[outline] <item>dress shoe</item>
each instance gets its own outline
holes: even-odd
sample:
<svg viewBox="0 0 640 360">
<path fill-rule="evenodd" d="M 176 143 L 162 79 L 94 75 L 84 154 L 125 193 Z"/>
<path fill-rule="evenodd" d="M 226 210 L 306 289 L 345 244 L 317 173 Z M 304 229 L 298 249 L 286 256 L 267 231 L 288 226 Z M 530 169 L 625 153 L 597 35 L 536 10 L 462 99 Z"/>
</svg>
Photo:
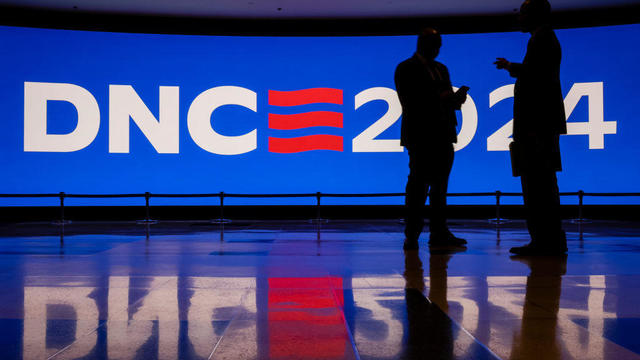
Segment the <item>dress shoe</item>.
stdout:
<svg viewBox="0 0 640 360">
<path fill-rule="evenodd" d="M 443 233 L 431 233 L 429 243 L 430 246 L 462 246 L 468 243 L 467 241 L 461 238 L 456 237 L 450 232 Z"/>
<path fill-rule="evenodd" d="M 554 246 L 542 246 L 531 243 L 526 245 L 518 247 L 514 247 L 510 249 L 511 253 L 522 256 L 544 256 L 565 255 L 568 249 L 567 249 L 566 245 Z"/>
<path fill-rule="evenodd" d="M 519 262 L 528 266 L 532 275 L 548 277 L 556 276 L 561 276 L 566 274 L 566 266 L 568 255 L 566 254 L 559 254 L 561 255 L 545 256 L 534 256 L 514 255 L 510 256 L 511 260 Z"/>
<path fill-rule="evenodd" d="M 450 255 L 467 251 L 467 247 L 464 245 L 449 245 L 451 244 L 439 245 L 429 244 L 429 251 L 431 255 Z"/>
</svg>

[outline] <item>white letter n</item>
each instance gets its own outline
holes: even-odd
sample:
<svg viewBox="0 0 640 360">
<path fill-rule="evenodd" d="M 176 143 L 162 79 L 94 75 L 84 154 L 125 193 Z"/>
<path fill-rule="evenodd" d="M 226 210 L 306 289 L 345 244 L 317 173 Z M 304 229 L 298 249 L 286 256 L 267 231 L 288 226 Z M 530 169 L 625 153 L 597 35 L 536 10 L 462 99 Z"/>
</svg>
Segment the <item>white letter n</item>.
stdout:
<svg viewBox="0 0 640 360">
<path fill-rule="evenodd" d="M 157 120 L 135 91 L 131 85 L 109 85 L 109 153 L 129 153 L 130 135 L 129 119 L 131 118 L 140 129 L 158 153 L 179 153 L 179 86 L 160 86 L 159 93 L 159 120 Z"/>
</svg>

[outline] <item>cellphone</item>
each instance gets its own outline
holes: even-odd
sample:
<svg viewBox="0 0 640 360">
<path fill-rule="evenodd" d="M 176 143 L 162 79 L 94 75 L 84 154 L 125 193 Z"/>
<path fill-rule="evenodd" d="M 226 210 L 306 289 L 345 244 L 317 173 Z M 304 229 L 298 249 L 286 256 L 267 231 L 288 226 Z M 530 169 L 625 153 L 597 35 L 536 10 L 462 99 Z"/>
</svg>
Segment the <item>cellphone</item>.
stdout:
<svg viewBox="0 0 640 360">
<path fill-rule="evenodd" d="M 459 90 L 460 91 L 462 91 L 466 93 L 470 88 L 467 86 L 461 86 Z"/>
</svg>

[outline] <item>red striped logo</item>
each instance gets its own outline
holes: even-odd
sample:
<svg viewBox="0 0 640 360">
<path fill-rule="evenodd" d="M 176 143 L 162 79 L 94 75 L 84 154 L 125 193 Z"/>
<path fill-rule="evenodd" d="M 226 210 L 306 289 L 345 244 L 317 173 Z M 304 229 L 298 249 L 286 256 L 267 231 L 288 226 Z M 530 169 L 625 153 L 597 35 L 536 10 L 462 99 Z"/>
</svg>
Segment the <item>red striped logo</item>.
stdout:
<svg viewBox="0 0 640 360">
<path fill-rule="evenodd" d="M 281 91 L 269 90 L 268 95 L 268 99 L 269 105 L 278 106 L 295 106 L 319 103 L 326 103 L 342 105 L 343 103 L 343 92 L 341 89 L 325 88 L 312 88 L 310 89 L 306 89 L 291 91 Z"/>
<path fill-rule="evenodd" d="M 324 278 L 269 278 L 267 294 L 268 317 L 267 315 L 269 349 L 268 354 L 270 359 L 337 359 L 345 357 L 345 350 L 350 344 L 349 336 L 344 324 L 344 302 L 343 279 L 336 277 L 326 277 Z"/>
<path fill-rule="evenodd" d="M 343 114 L 335 111 L 314 111 L 305 113 L 283 114 L 275 114 L 269 113 L 269 128 L 276 130 L 296 130 L 314 127 L 324 127 L 343 128 Z M 343 151 L 343 137 L 337 135 L 320 134 L 288 138 L 268 137 L 268 147 L 270 152 L 279 153 L 294 153 L 318 150 Z M 272 106 L 295 106 L 315 104 L 343 104 L 343 93 L 342 89 L 324 88 L 313 88 L 291 91 L 281 91 L 269 90 L 268 103 Z"/>
<path fill-rule="evenodd" d="M 316 150 L 322 150 L 343 151 L 343 137 L 334 135 L 310 135 L 308 136 L 290 138 L 283 138 L 269 137 L 269 142 L 268 147 L 270 152 L 279 153 L 295 153 Z"/>
<path fill-rule="evenodd" d="M 316 111 L 314 112 L 310 112 L 295 114 L 284 115 L 276 114 L 269 114 L 269 128 L 280 130 L 290 130 L 321 126 L 341 128 L 343 127 L 343 114 L 341 113 L 329 111 Z"/>
</svg>

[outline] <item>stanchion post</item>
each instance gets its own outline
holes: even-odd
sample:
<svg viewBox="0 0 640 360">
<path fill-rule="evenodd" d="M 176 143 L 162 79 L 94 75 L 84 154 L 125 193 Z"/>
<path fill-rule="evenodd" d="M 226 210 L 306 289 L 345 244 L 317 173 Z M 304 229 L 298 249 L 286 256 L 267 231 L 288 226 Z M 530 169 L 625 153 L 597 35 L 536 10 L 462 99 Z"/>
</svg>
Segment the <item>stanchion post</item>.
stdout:
<svg viewBox="0 0 640 360">
<path fill-rule="evenodd" d="M 151 196 L 150 192 L 145 192 L 144 196 L 145 198 L 145 219 L 143 220 L 138 220 L 137 223 L 140 224 L 153 224 L 157 223 L 157 221 L 150 218 L 150 200 Z"/>
<path fill-rule="evenodd" d="M 311 220 L 310 221 L 310 222 L 315 223 L 325 223 L 329 221 L 326 219 L 322 219 L 321 216 L 321 201 L 322 193 L 320 192 L 316 192 L 316 218 Z"/>
<path fill-rule="evenodd" d="M 222 190 L 219 195 L 220 203 L 220 219 L 224 219 L 224 193 Z"/>
<path fill-rule="evenodd" d="M 585 194 L 583 190 L 579 190 L 577 193 L 579 202 L 578 203 L 578 218 L 574 219 L 571 220 L 572 223 L 583 224 L 581 223 L 586 223 L 590 222 L 590 221 L 584 218 L 583 211 L 584 204 L 583 203 L 584 196 Z"/>
<path fill-rule="evenodd" d="M 150 208 L 149 210 L 150 204 L 150 194 L 149 192 L 145 192 L 145 212 L 146 214 L 145 221 L 148 222 L 150 221 Z"/>
<path fill-rule="evenodd" d="M 579 200 L 578 209 L 578 219 L 581 223 L 584 220 L 583 215 L 583 204 L 584 192 L 583 190 L 579 190 L 578 193 Z"/>
<path fill-rule="evenodd" d="M 61 192 L 59 193 L 60 205 L 60 224 L 64 226 L 65 220 L 64 204 L 65 192 Z"/>
<path fill-rule="evenodd" d="M 501 202 L 500 202 L 502 194 L 502 192 L 498 190 L 495 192 L 496 200 L 496 216 L 494 219 L 490 219 L 489 222 L 494 224 L 497 225 L 503 224 L 509 222 L 506 220 L 501 218 L 500 210 L 501 206 Z"/>
<path fill-rule="evenodd" d="M 500 205 L 501 193 L 498 189 L 498 191 L 496 191 L 496 217 L 498 224 L 501 220 L 500 215 Z"/>
<path fill-rule="evenodd" d="M 220 224 L 230 223 L 232 221 L 224 218 L 224 202 L 225 194 L 222 190 L 218 195 L 220 202 L 219 208 L 220 207 L 219 217 L 220 218 L 211 220 L 211 223 Z"/>
<path fill-rule="evenodd" d="M 67 224 L 71 223 L 71 221 L 65 220 L 65 207 L 64 200 L 65 202 L 66 193 L 64 192 L 60 192 L 58 196 L 60 204 L 60 216 L 59 220 L 54 220 L 51 222 L 55 225 L 59 225 L 63 226 Z"/>
</svg>

